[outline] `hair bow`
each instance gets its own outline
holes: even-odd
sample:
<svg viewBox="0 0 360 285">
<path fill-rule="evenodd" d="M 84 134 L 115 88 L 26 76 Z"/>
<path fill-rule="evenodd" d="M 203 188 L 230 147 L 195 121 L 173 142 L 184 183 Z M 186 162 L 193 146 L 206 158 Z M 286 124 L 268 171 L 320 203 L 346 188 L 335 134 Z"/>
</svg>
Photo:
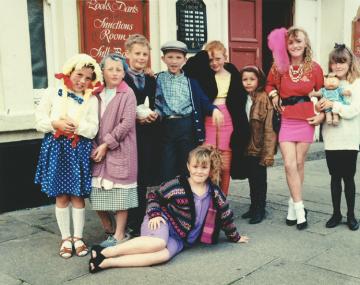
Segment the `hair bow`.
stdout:
<svg viewBox="0 0 360 285">
<path fill-rule="evenodd" d="M 345 49 L 346 45 L 345 47 L 345 44 L 341 44 L 335 43 L 334 49 L 336 49 L 340 50 Z"/>
</svg>

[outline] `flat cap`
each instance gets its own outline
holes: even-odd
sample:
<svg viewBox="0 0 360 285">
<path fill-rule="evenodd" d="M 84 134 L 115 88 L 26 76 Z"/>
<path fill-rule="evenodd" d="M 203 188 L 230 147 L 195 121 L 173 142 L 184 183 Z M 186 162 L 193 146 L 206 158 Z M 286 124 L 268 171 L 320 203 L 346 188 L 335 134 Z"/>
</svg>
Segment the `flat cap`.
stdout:
<svg viewBox="0 0 360 285">
<path fill-rule="evenodd" d="M 180 51 L 184 53 L 187 53 L 188 51 L 187 45 L 185 43 L 175 40 L 177 41 L 171 41 L 164 43 L 161 47 L 161 51 L 165 51 L 172 50 Z"/>
</svg>

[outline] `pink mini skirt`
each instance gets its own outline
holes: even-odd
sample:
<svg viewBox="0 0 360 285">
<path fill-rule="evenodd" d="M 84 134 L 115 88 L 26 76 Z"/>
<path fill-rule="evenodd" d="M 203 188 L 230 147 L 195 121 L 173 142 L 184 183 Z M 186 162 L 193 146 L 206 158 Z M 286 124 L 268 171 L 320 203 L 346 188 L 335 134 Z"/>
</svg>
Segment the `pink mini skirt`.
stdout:
<svg viewBox="0 0 360 285">
<path fill-rule="evenodd" d="M 314 138 L 314 135 L 315 127 L 311 125 L 306 121 L 304 120 L 292 119 L 282 118 L 281 121 L 281 125 L 279 135 L 279 142 L 301 142 L 312 143 Z"/>
<path fill-rule="evenodd" d="M 221 105 L 217 105 L 218 108 L 222 113 L 224 117 L 224 123 L 223 125 L 219 127 L 219 133 L 218 140 L 219 138 L 218 145 L 218 149 L 223 150 L 231 150 L 230 145 L 230 141 L 231 135 L 233 131 L 233 126 L 231 117 L 225 104 Z M 212 118 L 211 116 L 207 116 L 205 119 L 205 129 L 206 135 L 205 140 L 205 144 L 216 146 L 216 127 L 217 126 L 213 125 Z"/>
</svg>

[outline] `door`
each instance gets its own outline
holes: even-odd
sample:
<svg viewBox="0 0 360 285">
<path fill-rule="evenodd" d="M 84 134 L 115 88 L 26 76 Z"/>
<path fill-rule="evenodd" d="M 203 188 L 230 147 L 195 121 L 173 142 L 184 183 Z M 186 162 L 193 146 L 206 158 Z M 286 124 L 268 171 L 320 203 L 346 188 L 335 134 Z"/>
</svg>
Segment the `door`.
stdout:
<svg viewBox="0 0 360 285">
<path fill-rule="evenodd" d="M 239 68 L 241 68 L 246 65 L 251 65 L 255 64 L 262 68 L 262 0 L 229 0 L 228 4 L 229 14 L 229 51 L 230 61 Z"/>
</svg>

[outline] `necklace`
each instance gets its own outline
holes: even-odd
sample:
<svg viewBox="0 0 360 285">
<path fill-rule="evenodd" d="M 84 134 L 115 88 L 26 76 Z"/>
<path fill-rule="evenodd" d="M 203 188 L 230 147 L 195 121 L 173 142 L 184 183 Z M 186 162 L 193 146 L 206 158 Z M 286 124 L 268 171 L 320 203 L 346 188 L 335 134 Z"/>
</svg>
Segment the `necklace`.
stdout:
<svg viewBox="0 0 360 285">
<path fill-rule="evenodd" d="M 291 80 L 296 83 L 297 82 L 299 82 L 303 75 L 303 64 L 300 64 L 298 69 L 296 71 L 293 66 L 294 65 L 290 65 L 289 71 L 289 75 Z"/>
</svg>

